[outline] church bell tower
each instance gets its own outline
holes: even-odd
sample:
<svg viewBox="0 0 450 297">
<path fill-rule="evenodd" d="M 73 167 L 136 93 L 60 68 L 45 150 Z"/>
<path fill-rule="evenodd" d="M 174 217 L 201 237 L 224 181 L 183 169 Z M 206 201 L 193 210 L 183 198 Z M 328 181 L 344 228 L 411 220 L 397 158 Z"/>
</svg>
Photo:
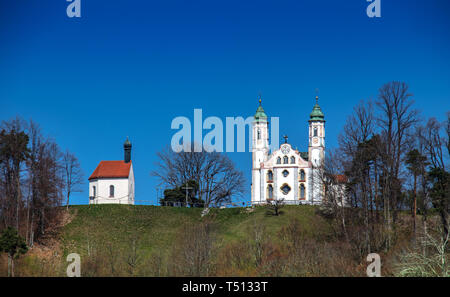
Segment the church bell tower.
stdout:
<svg viewBox="0 0 450 297">
<path fill-rule="evenodd" d="M 309 144 L 308 148 L 309 160 L 311 161 L 313 166 L 317 167 L 323 164 L 324 160 L 325 148 L 325 124 L 324 115 L 318 103 L 318 96 L 316 96 L 316 102 L 310 115 L 309 126 Z"/>
<path fill-rule="evenodd" d="M 314 204 L 320 203 L 323 199 L 324 195 L 322 176 L 323 171 L 319 168 L 323 165 L 325 157 L 325 124 L 324 115 L 318 103 L 318 96 L 316 96 L 316 102 L 310 115 L 309 126 L 309 141 L 308 150 L 309 160 L 311 163 L 311 173 L 309 180 L 309 185 L 310 189 L 309 194 L 311 203 Z"/>
<path fill-rule="evenodd" d="M 252 123 L 252 194 L 252 202 L 260 202 L 262 198 L 262 188 L 261 173 L 262 175 L 261 166 L 261 162 L 266 162 L 269 151 L 268 117 L 265 113 L 261 103 L 261 98 L 259 98 L 259 105 L 256 112 L 254 116 L 254 120 Z"/>
</svg>

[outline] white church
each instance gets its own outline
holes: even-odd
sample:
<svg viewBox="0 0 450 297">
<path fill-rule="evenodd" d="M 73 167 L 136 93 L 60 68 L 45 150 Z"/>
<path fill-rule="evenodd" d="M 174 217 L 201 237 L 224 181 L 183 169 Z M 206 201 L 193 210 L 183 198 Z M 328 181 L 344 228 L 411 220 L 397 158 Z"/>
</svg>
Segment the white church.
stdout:
<svg viewBox="0 0 450 297">
<path fill-rule="evenodd" d="M 89 178 L 89 204 L 127 204 L 134 205 L 135 193 L 135 188 L 133 168 L 131 160 L 131 150 L 132 146 L 127 137 L 127 139 L 124 144 L 124 160 L 110 161 L 101 161 Z"/>
<path fill-rule="evenodd" d="M 301 152 L 293 148 L 287 141 L 287 137 L 285 137 L 285 143 L 281 144 L 280 148 L 272 152 L 269 149 L 269 143 L 268 118 L 261 104 L 261 98 L 252 125 L 252 175 L 251 198 L 252 205 L 264 204 L 271 201 L 284 199 L 284 204 L 320 204 L 324 196 L 324 188 L 318 167 L 324 162 L 325 154 L 325 124 L 324 115 L 318 103 L 318 98 L 316 95 L 316 102 L 310 115 L 308 131 L 309 139 L 307 152 Z"/>
</svg>

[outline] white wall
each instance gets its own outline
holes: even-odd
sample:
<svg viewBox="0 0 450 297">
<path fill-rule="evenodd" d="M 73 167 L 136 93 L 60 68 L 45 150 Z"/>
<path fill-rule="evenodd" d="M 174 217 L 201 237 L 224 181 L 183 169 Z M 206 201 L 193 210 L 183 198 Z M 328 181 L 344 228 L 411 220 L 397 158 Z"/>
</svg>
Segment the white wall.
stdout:
<svg viewBox="0 0 450 297">
<path fill-rule="evenodd" d="M 89 191 L 91 197 L 93 194 L 93 186 L 96 186 L 97 190 L 96 197 L 92 200 L 90 200 L 90 204 L 129 204 L 129 195 L 128 191 L 129 187 L 129 182 L 128 178 L 111 178 L 109 179 L 102 179 L 91 181 L 89 184 L 90 189 Z M 110 187 L 112 184 L 114 187 L 114 197 L 110 197 Z"/>
<path fill-rule="evenodd" d="M 128 204 L 130 204 L 134 205 L 135 201 L 135 184 L 134 175 L 133 166 L 131 163 L 129 176 L 128 183 L 128 191 L 129 195 L 128 200 Z"/>
</svg>

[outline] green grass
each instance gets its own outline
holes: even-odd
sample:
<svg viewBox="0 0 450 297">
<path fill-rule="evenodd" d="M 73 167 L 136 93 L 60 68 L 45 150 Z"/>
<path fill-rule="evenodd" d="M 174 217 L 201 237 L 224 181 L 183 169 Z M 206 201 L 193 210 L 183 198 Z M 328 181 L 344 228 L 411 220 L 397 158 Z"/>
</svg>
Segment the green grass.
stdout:
<svg viewBox="0 0 450 297">
<path fill-rule="evenodd" d="M 120 249 L 128 248 L 133 238 L 137 236 L 139 249 L 146 254 L 150 254 L 155 251 L 168 251 L 175 240 L 180 229 L 188 222 L 198 222 L 207 218 L 213 220 L 217 231 L 216 235 L 221 245 L 248 238 L 251 229 L 257 224 L 264 224 L 266 228 L 266 233 L 277 242 L 279 231 L 293 219 L 298 219 L 306 232 L 316 235 L 318 230 L 328 233 L 328 224 L 315 214 L 315 206 L 284 206 L 281 216 L 271 216 L 266 214 L 267 210 L 263 207 L 256 207 L 252 213 L 245 208 L 212 209 L 207 217 L 201 218 L 201 209 L 151 206 L 105 205 L 92 205 L 90 206 L 72 206 L 70 210 L 74 217 L 72 221 L 63 228 L 60 237 L 60 241 L 65 255 L 75 252 L 81 254 L 86 254 L 89 246 L 111 243 Z"/>
</svg>

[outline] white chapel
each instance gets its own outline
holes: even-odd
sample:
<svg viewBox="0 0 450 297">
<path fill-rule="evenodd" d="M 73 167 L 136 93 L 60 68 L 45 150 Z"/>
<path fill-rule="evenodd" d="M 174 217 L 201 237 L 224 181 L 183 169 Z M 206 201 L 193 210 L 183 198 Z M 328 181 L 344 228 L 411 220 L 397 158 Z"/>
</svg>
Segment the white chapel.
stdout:
<svg viewBox="0 0 450 297">
<path fill-rule="evenodd" d="M 135 193 L 135 186 L 133 168 L 131 160 L 131 144 L 127 137 L 127 139 L 124 144 L 124 160 L 110 161 L 101 161 L 89 178 L 89 204 L 127 204 L 134 205 Z"/>
<path fill-rule="evenodd" d="M 288 142 L 285 136 L 285 142 L 276 150 L 270 152 L 269 143 L 268 118 L 261 104 L 261 98 L 252 125 L 252 176 L 251 201 L 253 205 L 263 204 L 269 201 L 284 199 L 284 204 L 320 204 L 324 196 L 324 190 L 319 168 L 323 164 L 325 156 L 325 124 L 324 115 L 318 103 L 318 98 L 316 95 L 316 102 L 310 115 L 308 130 L 309 139 L 307 152 L 301 152 L 295 149 Z"/>
</svg>

